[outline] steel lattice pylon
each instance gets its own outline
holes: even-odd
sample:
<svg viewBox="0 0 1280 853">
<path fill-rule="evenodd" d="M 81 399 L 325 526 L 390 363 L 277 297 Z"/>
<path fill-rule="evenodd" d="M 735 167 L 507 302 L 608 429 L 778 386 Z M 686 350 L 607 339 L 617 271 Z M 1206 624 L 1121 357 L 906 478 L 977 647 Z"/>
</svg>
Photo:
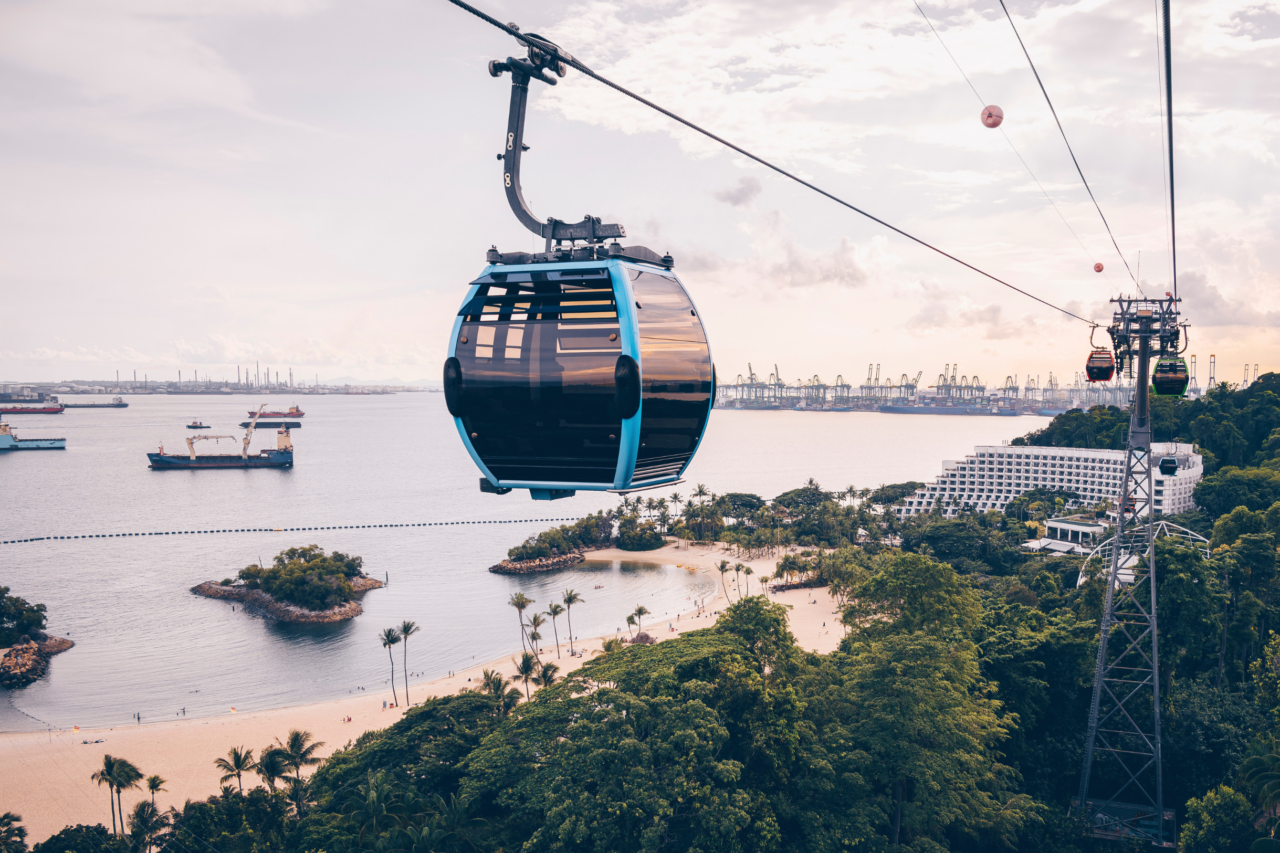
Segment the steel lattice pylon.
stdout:
<svg viewBox="0 0 1280 853">
<path fill-rule="evenodd" d="M 1173 812 L 1163 808 L 1157 599 L 1155 583 L 1155 514 L 1152 502 L 1153 474 L 1150 413 L 1150 358 L 1176 351 L 1180 335 L 1176 298 L 1159 300 L 1113 299 L 1118 308 L 1110 330 L 1120 363 L 1129 360 L 1138 373 L 1131 417 L 1117 530 L 1112 544 L 1078 805 L 1098 838 L 1143 839 L 1163 847 L 1174 847 Z"/>
</svg>

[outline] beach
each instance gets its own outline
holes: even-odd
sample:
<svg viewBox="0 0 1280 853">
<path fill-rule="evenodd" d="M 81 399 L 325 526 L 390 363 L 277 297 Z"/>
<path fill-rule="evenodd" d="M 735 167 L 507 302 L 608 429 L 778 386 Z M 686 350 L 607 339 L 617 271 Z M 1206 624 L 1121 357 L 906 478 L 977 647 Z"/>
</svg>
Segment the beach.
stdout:
<svg viewBox="0 0 1280 853">
<path fill-rule="evenodd" d="M 112 819 L 106 792 L 90 780 L 90 774 L 101 767 L 104 753 L 129 759 L 146 775 L 157 774 L 168 780 L 155 802 L 161 810 L 218 793 L 221 773 L 212 763 L 233 747 L 244 746 L 258 752 L 293 729 L 304 729 L 325 744 L 319 755 L 328 756 L 368 731 L 385 728 L 400 718 L 404 708 L 382 707 L 394 702 L 391 689 L 360 691 L 348 697 L 327 702 L 246 713 L 232 713 L 230 705 L 223 716 L 150 721 L 138 725 L 70 731 L 0 733 L 0 810 L 20 814 L 29 833 L 28 843 L 37 843 L 67 825 L 101 823 L 109 827 Z M 590 560 L 641 560 L 675 564 L 691 572 L 709 572 L 717 581 L 715 595 L 699 610 L 691 599 L 688 609 L 672 619 L 660 614 L 648 616 L 644 629 L 659 642 L 713 624 L 714 614 L 727 603 L 715 564 L 722 559 L 751 566 L 757 578 L 774 570 L 777 557 L 747 561 L 732 557 L 722 545 L 678 548 L 674 543 L 656 551 L 637 553 L 610 549 L 588 553 Z M 790 606 L 790 626 L 801 648 L 827 653 L 835 649 L 843 635 L 834 604 L 824 589 L 798 589 L 770 595 L 770 599 Z M 481 663 L 447 677 L 410 684 L 410 700 L 416 703 L 432 697 L 454 694 L 477 683 L 483 669 L 495 669 L 511 677 L 520 646 L 513 644 L 512 653 Z M 572 658 L 563 639 L 559 658 L 553 642 L 543 641 L 543 659 L 560 665 L 562 675 L 580 667 L 613 633 L 574 644 L 584 655 Z M 146 795 L 141 791 L 124 792 L 125 811 Z M 735 600 L 733 572 L 724 577 Z M 259 784 L 257 777 L 250 774 L 244 781 L 246 786 Z M 759 593 L 759 582 L 751 582 L 751 593 Z"/>
</svg>

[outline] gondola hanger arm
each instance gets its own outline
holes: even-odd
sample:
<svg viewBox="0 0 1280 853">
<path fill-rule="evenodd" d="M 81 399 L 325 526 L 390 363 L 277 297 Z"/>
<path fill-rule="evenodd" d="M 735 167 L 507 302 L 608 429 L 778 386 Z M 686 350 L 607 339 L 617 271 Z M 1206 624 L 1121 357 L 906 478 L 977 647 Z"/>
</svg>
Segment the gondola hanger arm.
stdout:
<svg viewBox="0 0 1280 853">
<path fill-rule="evenodd" d="M 489 73 L 496 78 L 510 72 L 512 79 L 512 87 L 507 132 L 502 153 L 504 190 L 510 206 L 517 219 L 528 229 L 546 240 L 546 251 L 550 252 L 553 245 L 563 241 L 597 243 L 606 239 L 625 237 L 625 230 L 620 224 L 603 224 L 600 218 L 588 215 L 576 223 L 568 223 L 552 218 L 542 222 L 535 216 L 523 196 L 520 173 L 523 152 L 529 149 L 523 140 L 530 80 L 538 80 L 549 85 L 557 85 L 556 76 L 564 77 L 569 63 L 580 64 L 569 54 L 553 43 L 535 34 L 520 34 L 515 24 L 508 24 L 517 40 L 528 48 L 528 58 L 509 57 L 504 61 L 489 62 Z"/>
</svg>

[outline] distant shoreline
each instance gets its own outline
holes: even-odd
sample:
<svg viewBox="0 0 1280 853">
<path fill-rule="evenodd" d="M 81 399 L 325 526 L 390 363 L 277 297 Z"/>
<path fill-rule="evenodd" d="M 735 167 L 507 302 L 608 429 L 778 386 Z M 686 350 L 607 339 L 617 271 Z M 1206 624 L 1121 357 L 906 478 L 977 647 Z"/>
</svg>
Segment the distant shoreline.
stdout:
<svg viewBox="0 0 1280 853">
<path fill-rule="evenodd" d="M 193 594 L 208 598 L 241 602 L 248 611 L 279 621 L 294 623 L 329 624 L 349 620 L 363 613 L 362 605 L 356 600 L 351 600 L 335 607 L 320 611 L 314 611 L 277 600 L 262 590 L 249 588 L 243 585 L 225 585 L 212 581 L 207 581 L 190 588 Z M 366 575 L 361 575 L 351 579 L 352 588 L 358 596 L 370 590 L 384 587 L 384 583 Z"/>
</svg>

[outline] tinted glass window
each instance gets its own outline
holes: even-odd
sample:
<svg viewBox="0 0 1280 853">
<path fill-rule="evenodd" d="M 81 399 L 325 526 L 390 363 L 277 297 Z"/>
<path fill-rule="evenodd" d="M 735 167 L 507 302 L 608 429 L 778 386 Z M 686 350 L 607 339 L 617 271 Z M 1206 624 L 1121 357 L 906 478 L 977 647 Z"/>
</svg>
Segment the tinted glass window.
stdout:
<svg viewBox="0 0 1280 853">
<path fill-rule="evenodd" d="M 573 482 L 612 483 L 616 470 L 621 424 L 614 402 L 614 369 L 622 348 L 611 281 L 602 269 L 599 276 L 558 278 L 555 273 L 535 273 L 482 284 L 476 298 L 463 308 L 464 318 L 456 348 L 463 375 L 463 423 L 480 458 L 500 480 L 564 483 Z"/>
<path fill-rule="evenodd" d="M 676 279 L 651 273 L 631 271 L 636 302 L 643 378 L 641 431 L 634 483 L 677 475 L 692 456 L 706 424 L 711 398 L 711 363 L 704 330 L 683 287 Z"/>
</svg>

